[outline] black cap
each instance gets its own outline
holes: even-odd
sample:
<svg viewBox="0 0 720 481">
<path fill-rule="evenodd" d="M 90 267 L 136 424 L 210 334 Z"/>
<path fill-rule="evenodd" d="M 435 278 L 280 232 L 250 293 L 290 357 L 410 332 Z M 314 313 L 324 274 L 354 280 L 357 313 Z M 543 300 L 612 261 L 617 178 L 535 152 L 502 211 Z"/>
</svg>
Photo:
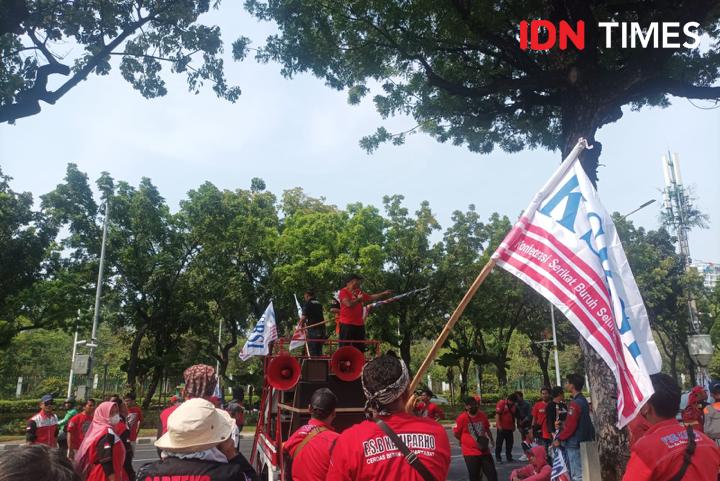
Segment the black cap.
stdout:
<svg viewBox="0 0 720 481">
<path fill-rule="evenodd" d="M 710 392 L 713 394 L 720 394 L 720 382 L 717 382 L 712 385 L 711 384 Z"/>
<path fill-rule="evenodd" d="M 365 279 L 361 275 L 356 273 L 351 273 L 346 279 L 346 284 L 353 280 L 361 280 Z"/>
<path fill-rule="evenodd" d="M 40 400 L 40 402 L 45 404 L 52 403 L 54 402 L 54 398 L 52 394 L 47 394 L 43 396 L 42 396 Z"/>
</svg>

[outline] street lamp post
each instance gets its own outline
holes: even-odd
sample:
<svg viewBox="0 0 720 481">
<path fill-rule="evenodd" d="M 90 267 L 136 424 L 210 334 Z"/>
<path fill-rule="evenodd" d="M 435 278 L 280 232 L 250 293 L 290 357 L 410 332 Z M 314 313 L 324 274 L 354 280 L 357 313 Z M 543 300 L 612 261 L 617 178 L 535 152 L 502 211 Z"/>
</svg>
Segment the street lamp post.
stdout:
<svg viewBox="0 0 720 481">
<path fill-rule="evenodd" d="M 91 340 L 87 345 L 89 349 L 88 371 L 87 378 L 87 397 L 90 397 L 93 387 L 92 380 L 93 356 L 95 347 L 97 347 L 97 330 L 99 319 L 100 301 L 102 289 L 103 276 L 105 257 L 109 210 L 109 200 L 106 196 L 105 207 L 105 216 L 103 224 L 103 231 L 101 245 L 101 250 L 95 300 Z"/>
<path fill-rule="evenodd" d="M 656 202 L 656 199 L 652 199 L 647 201 L 641 205 L 637 208 L 627 214 L 624 215 L 620 218 L 624 219 L 631 215 L 648 206 Z"/>
<path fill-rule="evenodd" d="M 554 307 L 552 303 L 550 303 L 551 318 L 552 328 L 553 341 L 554 355 L 555 366 L 556 380 L 556 385 L 561 387 L 561 378 L 559 364 L 559 358 L 557 342 L 556 327 L 554 311 Z"/>
</svg>

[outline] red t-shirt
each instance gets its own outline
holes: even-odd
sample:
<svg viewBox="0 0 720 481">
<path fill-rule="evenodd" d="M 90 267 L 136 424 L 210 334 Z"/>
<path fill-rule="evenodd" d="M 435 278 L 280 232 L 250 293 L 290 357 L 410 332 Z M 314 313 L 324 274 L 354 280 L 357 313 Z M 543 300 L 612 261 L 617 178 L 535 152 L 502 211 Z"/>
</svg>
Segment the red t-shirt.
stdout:
<svg viewBox="0 0 720 481">
<path fill-rule="evenodd" d="M 416 410 L 419 416 L 428 417 L 437 420 L 444 419 L 444 411 L 439 407 L 435 404 L 431 402 L 426 405 L 421 400 L 417 405 Z"/>
<path fill-rule="evenodd" d="M 162 429 L 161 435 L 167 433 L 167 424 L 169 416 L 178 408 L 180 404 L 178 403 L 163 410 L 160 414 L 160 418 Z"/>
<path fill-rule="evenodd" d="M 75 450 L 79 449 L 81 443 L 92 422 L 93 418 L 94 417 L 86 415 L 83 411 L 70 419 L 67 426 L 67 430 L 71 435 L 71 448 Z"/>
<path fill-rule="evenodd" d="M 547 402 L 540 400 L 535 403 L 532 409 L 533 425 L 537 426 L 541 426 L 542 431 L 542 435 L 544 439 L 552 439 L 548 432 L 547 434 L 546 419 L 546 410 Z"/>
<path fill-rule="evenodd" d="M 410 466 L 400 452 L 376 423 L 372 421 L 364 421 L 347 429 L 338 437 L 331 455 L 330 466 L 326 477 L 326 481 L 364 481 L 385 480 L 424 481 L 416 470 Z M 434 420 L 419 417 L 405 413 L 395 413 L 382 419 L 397 433 L 410 449 L 434 476 L 436 480 L 446 480 L 450 463 L 450 444 L 444 428 Z"/>
<path fill-rule="evenodd" d="M 126 420 L 128 427 L 130 430 L 129 440 L 133 442 L 137 440 L 140 424 L 143 422 L 144 418 L 141 408 L 138 406 L 134 406 L 128 409 L 128 415 Z"/>
<path fill-rule="evenodd" d="M 632 448 L 637 441 L 642 438 L 651 426 L 646 419 L 642 416 L 638 414 L 627 426 L 630 434 L 629 439 L 629 447 Z"/>
<path fill-rule="evenodd" d="M 330 454 L 333 444 L 339 435 L 332 427 L 316 419 L 310 419 L 309 423 L 296 430 L 282 446 L 293 457 L 292 466 L 292 476 L 294 481 L 324 481 L 326 477 L 330 460 Z M 315 435 L 310 441 L 306 443 L 296 456 L 295 451 L 311 430 L 318 426 L 326 427 L 326 430 Z"/>
<path fill-rule="evenodd" d="M 353 295 L 347 288 L 342 288 L 339 292 L 340 310 L 339 319 L 339 323 L 358 326 L 364 326 L 363 313 L 363 303 L 361 302 L 356 304 L 351 307 L 346 306 L 343 301 L 347 299 L 351 301 L 361 296 L 364 302 L 371 300 L 371 297 L 367 294 L 361 291 L 356 291 L 357 295 Z"/>
<path fill-rule="evenodd" d="M 476 437 L 487 435 L 490 431 L 490 424 L 488 418 L 482 411 L 479 410 L 473 417 L 466 411 L 459 415 L 453 428 L 455 435 L 460 438 L 461 451 L 463 456 L 477 456 L 490 454 L 490 450 L 480 450 Z"/>
<path fill-rule="evenodd" d="M 496 405 L 496 412 L 499 416 L 498 429 L 505 430 L 515 430 L 515 415 L 514 417 L 515 410 L 515 406 L 511 403 L 506 400 L 500 400 Z"/>
<path fill-rule="evenodd" d="M 631 456 L 622 481 L 668 481 L 677 474 L 682 464 L 688 441 L 686 428 L 678 423 L 675 419 L 669 419 L 651 426 L 642 438 L 635 443 L 631 451 Z M 718 472 L 720 468 L 720 449 L 715 443 L 702 433 L 695 431 L 696 449 L 686 473 L 683 479 L 697 481 L 717 481 Z"/>
</svg>

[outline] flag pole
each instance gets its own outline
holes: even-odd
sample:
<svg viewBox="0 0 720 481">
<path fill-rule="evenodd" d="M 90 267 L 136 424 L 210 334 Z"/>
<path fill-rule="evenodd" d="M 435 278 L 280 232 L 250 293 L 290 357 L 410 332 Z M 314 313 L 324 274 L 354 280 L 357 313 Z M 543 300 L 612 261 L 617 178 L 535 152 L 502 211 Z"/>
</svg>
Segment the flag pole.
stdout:
<svg viewBox="0 0 720 481">
<path fill-rule="evenodd" d="M 492 271 L 495 265 L 495 260 L 491 258 L 485 265 L 460 302 L 431 348 L 414 377 L 408 388 L 411 398 L 406 406 L 406 409 L 411 409 L 414 401 L 414 396 L 412 396 L 420 381 L 425 374 L 436 357 L 440 349 L 448 337 L 451 331 L 480 286 Z"/>
</svg>

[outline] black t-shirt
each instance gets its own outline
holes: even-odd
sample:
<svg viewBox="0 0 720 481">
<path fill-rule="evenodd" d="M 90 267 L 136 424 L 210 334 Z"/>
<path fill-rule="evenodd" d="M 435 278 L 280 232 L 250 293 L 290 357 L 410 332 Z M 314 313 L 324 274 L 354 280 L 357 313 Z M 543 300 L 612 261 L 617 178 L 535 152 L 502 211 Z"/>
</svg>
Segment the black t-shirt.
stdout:
<svg viewBox="0 0 720 481">
<path fill-rule="evenodd" d="M 258 479 L 257 474 L 242 454 L 238 455 L 227 463 L 222 463 L 196 459 L 182 459 L 171 457 L 145 465 L 141 467 L 136 478 L 139 481 L 152 481 L 156 479 L 172 479 L 176 476 L 182 479 L 191 479 L 195 477 L 212 481 L 254 481 Z"/>
<path fill-rule="evenodd" d="M 556 431 L 555 424 L 556 419 L 562 422 L 566 421 L 567 413 L 567 406 L 564 402 L 558 403 L 551 401 L 547 403 L 546 410 L 546 421 L 547 429 L 549 433 L 553 433 Z"/>
<path fill-rule="evenodd" d="M 306 302 L 303 308 L 303 315 L 307 317 L 306 324 L 309 325 L 318 323 L 324 321 L 322 304 L 315 298 L 311 298 L 310 300 Z"/>
</svg>

